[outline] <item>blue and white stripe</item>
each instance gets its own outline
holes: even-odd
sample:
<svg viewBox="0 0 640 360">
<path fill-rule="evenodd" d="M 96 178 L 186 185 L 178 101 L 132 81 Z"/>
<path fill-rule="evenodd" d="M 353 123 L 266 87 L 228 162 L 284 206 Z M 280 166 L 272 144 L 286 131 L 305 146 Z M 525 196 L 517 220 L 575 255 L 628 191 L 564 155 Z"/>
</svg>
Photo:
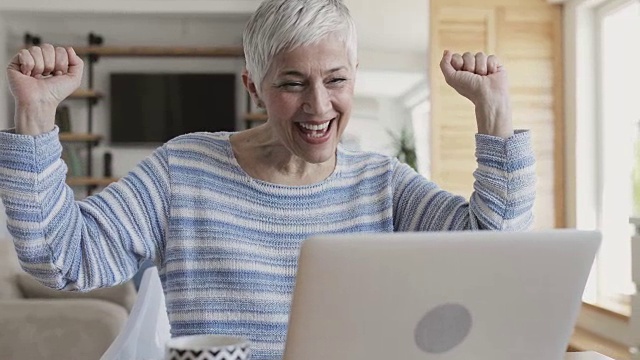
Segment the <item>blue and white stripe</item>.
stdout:
<svg viewBox="0 0 640 360">
<path fill-rule="evenodd" d="M 98 194 L 81 201 L 75 201 L 71 190 L 64 184 L 67 167 L 60 159 L 61 149 L 56 130 L 36 137 L 19 135 L 9 131 L 0 133 L 0 193 L 8 215 L 8 224 L 24 269 L 52 288 L 82 291 L 121 283 L 133 277 L 142 259 L 152 259 L 160 268 L 173 335 L 212 333 L 246 336 L 253 342 L 255 360 L 279 359 L 282 355 L 300 244 L 308 235 L 324 233 L 456 230 L 471 229 L 520 230 L 531 225 L 535 186 L 534 159 L 528 132 L 519 132 L 508 140 L 482 135 L 476 136 L 478 167 L 475 173 L 475 191 L 470 201 L 443 191 L 405 165 L 383 155 L 339 149 L 336 171 L 322 183 L 306 186 L 289 186 L 273 184 L 250 178 L 236 162 L 226 133 L 200 133 L 181 136 L 160 147 L 127 176 Z"/>
</svg>

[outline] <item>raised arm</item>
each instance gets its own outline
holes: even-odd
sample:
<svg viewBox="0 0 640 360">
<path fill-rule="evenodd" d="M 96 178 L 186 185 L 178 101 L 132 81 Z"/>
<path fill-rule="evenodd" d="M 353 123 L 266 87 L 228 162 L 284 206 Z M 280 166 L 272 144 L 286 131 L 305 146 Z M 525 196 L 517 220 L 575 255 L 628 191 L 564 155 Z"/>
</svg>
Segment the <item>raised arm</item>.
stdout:
<svg viewBox="0 0 640 360">
<path fill-rule="evenodd" d="M 82 290 L 115 285 L 124 282 L 134 275 L 143 259 L 162 261 L 169 206 L 169 176 L 166 149 L 161 147 L 123 179 L 96 195 L 79 202 L 74 200 L 73 191 L 65 183 L 67 167 L 60 158 L 62 149 L 54 122 L 56 106 L 79 86 L 82 73 L 82 62 L 72 49 L 54 48 L 50 45 L 19 51 L 6 69 L 10 87 L 16 103 L 15 130 L 0 132 L 0 196 L 6 208 L 9 230 L 12 235 L 23 268 L 46 285 L 57 289 Z"/>
<path fill-rule="evenodd" d="M 535 198 L 535 160 L 531 149 L 529 133 L 516 131 L 516 134 L 508 139 L 483 135 L 476 135 L 476 154 L 478 166 L 474 174 L 474 191 L 469 200 L 442 190 L 434 183 L 429 181 L 405 164 L 396 163 L 393 176 L 394 206 L 394 227 L 396 231 L 488 230 L 525 230 L 530 228 L 533 220 L 532 209 Z"/>
<path fill-rule="evenodd" d="M 483 53 L 458 55 L 445 50 L 440 66 L 446 80 L 456 91 L 474 104 L 478 131 L 476 138 L 476 155 L 478 166 L 474 174 L 474 191 L 468 201 L 463 198 L 439 189 L 437 185 L 427 180 L 403 164 L 397 164 L 394 173 L 394 226 L 397 231 L 424 231 L 480 229 L 501 230 L 523 230 L 529 228 L 533 220 L 532 209 L 535 198 L 535 160 L 528 131 L 513 131 L 506 71 L 495 56 L 487 56 Z"/>
</svg>

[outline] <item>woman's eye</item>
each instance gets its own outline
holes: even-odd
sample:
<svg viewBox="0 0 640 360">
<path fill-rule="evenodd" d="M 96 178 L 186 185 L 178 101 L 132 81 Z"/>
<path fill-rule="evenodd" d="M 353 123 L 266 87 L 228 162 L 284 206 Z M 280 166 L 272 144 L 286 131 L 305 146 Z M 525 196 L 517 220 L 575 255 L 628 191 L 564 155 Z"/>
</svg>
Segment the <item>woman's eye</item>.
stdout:
<svg viewBox="0 0 640 360">
<path fill-rule="evenodd" d="M 293 89 L 302 87 L 304 85 L 300 82 L 288 82 L 280 85 L 281 88 L 284 88 Z"/>
<path fill-rule="evenodd" d="M 344 82 L 348 79 L 345 78 L 335 78 L 331 80 L 330 83 L 336 84 Z"/>
</svg>

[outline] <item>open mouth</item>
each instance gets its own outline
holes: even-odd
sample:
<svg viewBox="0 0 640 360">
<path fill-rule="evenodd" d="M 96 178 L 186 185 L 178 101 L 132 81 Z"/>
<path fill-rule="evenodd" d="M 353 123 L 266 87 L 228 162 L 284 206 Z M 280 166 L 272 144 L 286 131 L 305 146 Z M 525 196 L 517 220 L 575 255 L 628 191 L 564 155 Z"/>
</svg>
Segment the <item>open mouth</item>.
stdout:
<svg viewBox="0 0 640 360">
<path fill-rule="evenodd" d="M 336 118 L 323 122 L 308 122 L 296 123 L 297 127 L 302 134 L 304 139 L 313 143 L 317 143 L 322 142 L 329 138 L 334 121 Z"/>
</svg>

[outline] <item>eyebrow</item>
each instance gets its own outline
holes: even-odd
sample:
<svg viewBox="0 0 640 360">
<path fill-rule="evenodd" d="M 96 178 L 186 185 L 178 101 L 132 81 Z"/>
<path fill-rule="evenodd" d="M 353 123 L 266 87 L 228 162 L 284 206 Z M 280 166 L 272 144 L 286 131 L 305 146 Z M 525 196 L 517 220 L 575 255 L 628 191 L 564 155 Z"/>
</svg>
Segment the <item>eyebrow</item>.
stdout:
<svg viewBox="0 0 640 360">
<path fill-rule="evenodd" d="M 287 70 L 280 72 L 279 76 L 292 76 L 302 77 L 306 76 L 302 73 L 296 70 Z M 333 68 L 325 72 L 325 75 L 340 71 L 341 70 L 347 70 L 347 66 L 338 66 L 340 67 Z"/>
</svg>

